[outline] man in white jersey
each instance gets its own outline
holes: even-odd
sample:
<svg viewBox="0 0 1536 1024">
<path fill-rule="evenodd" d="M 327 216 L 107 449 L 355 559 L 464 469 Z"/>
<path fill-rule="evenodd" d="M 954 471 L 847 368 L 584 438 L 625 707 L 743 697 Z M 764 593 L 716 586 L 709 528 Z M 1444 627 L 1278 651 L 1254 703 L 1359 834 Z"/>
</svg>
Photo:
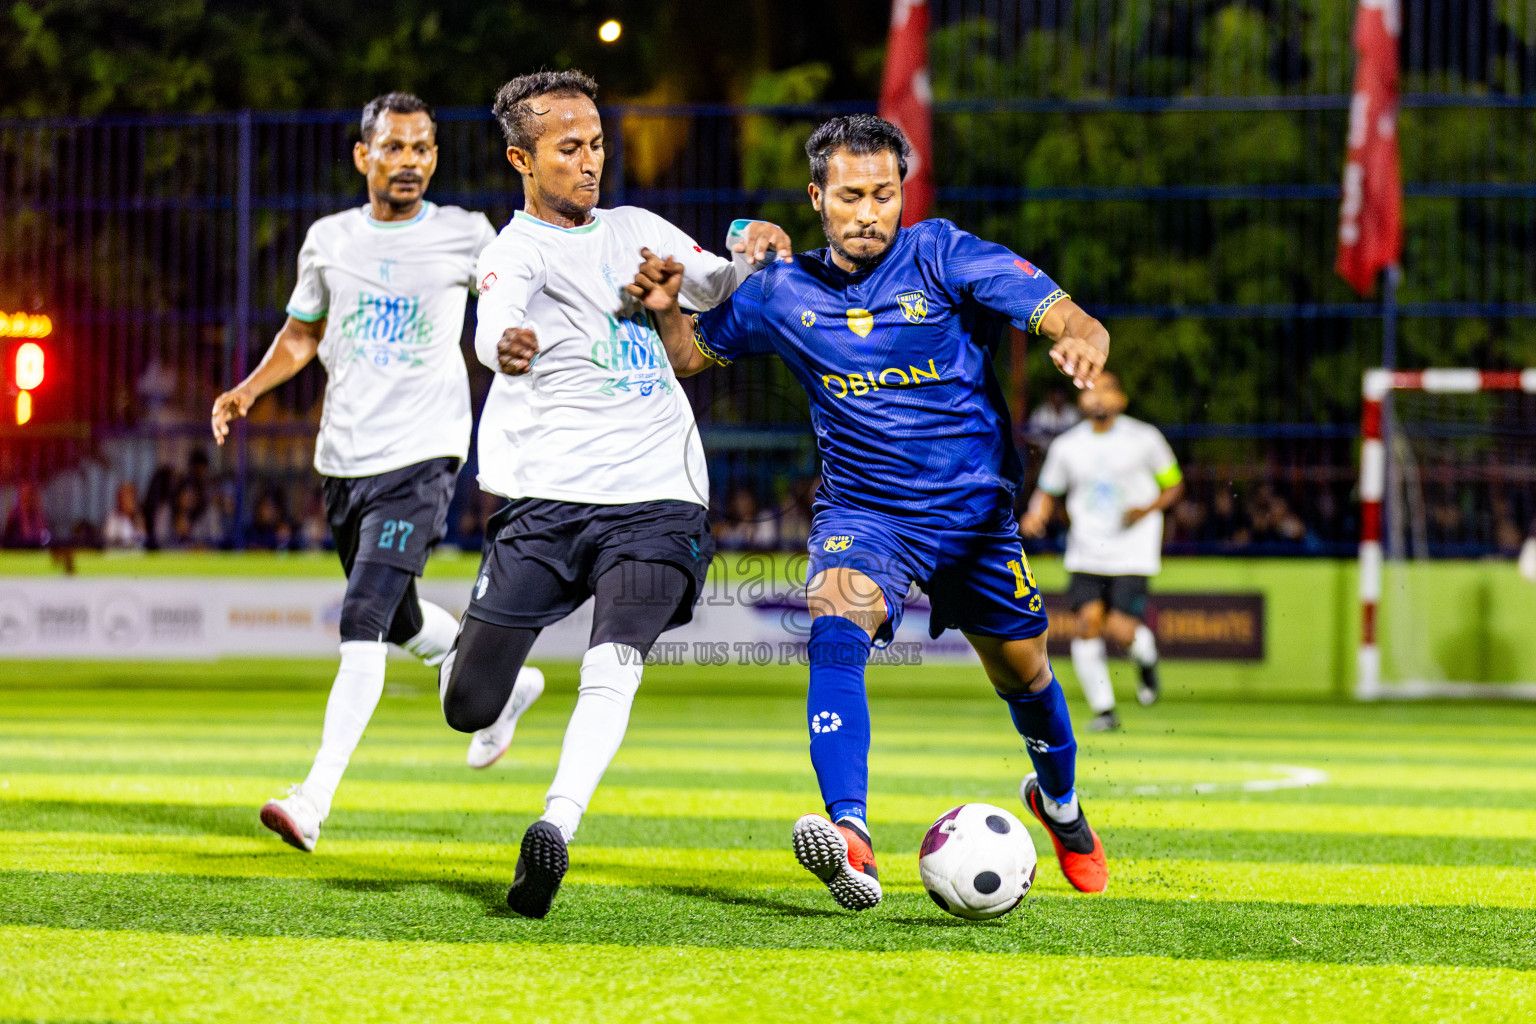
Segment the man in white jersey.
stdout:
<svg viewBox="0 0 1536 1024">
<path fill-rule="evenodd" d="M 287 307 L 287 320 L 255 372 L 214 402 L 211 428 L 222 445 L 232 419 L 245 416 L 258 397 L 287 380 L 318 355 L 328 376 L 314 461 L 323 478 L 328 519 L 348 581 L 340 623 L 341 664 L 328 700 L 320 748 L 307 779 L 261 809 L 261 821 L 291 845 L 312 852 L 345 768 L 382 695 L 387 643 L 394 642 L 432 665 L 443 660 L 458 625 L 447 611 L 418 597 L 415 585 L 431 549 L 444 535 L 447 511 L 471 430 L 468 378 L 459 342 L 476 259 L 495 234 L 485 215 L 427 203 L 423 197 L 436 166 L 435 121 L 431 108 L 415 95 L 392 93 L 374 99 L 364 110 L 353 162 L 367 180 L 369 204 L 323 218 L 311 226 L 299 256 L 298 281 Z M 537 669 L 528 669 L 525 706 L 543 687 Z"/>
<path fill-rule="evenodd" d="M 1065 495 L 1070 527 L 1064 566 L 1072 573 L 1068 599 L 1079 621 L 1071 649 L 1073 665 L 1095 717 L 1088 727 L 1100 731 L 1118 728 L 1114 694 L 1109 675 L 1104 635 L 1128 650 L 1140 673 L 1138 700 L 1148 706 L 1159 698 L 1156 637 L 1143 621 L 1149 577 L 1159 573 L 1164 511 L 1177 502 L 1183 493 L 1181 469 L 1165 438 L 1154 426 L 1122 414 L 1128 401 L 1116 374 L 1102 373 L 1096 387 L 1078 395 L 1084 421 L 1061 434 L 1049 447 L 1034 494 L 1019 527 L 1025 536 L 1042 537 L 1058 499 Z"/>
<path fill-rule="evenodd" d="M 688 622 L 714 550 L 706 515 L 709 486 L 693 415 L 633 282 L 643 248 L 674 255 L 684 268 L 683 302 L 702 311 L 724 300 L 757 263 L 791 254 L 785 232 L 763 222 L 736 222 L 738 262 L 713 256 L 664 219 L 634 207 L 596 208 L 605 151 L 594 82 L 578 70 L 523 75 L 502 87 L 493 106 L 507 139 L 509 161 L 523 178 L 525 205 L 480 257 L 477 355 L 497 372 L 479 424 L 480 485 L 509 501 L 489 522 L 481 569 L 457 640 L 440 673 L 446 721 L 461 732 L 485 728 L 525 687 L 518 670 L 542 627 L 560 620 L 593 597 L 594 620 L 578 693 L 542 818 L 525 832 L 507 904 L 525 916 L 545 917 L 569 863 L 567 846 L 623 737 L 646 655 L 663 630 Z"/>
</svg>

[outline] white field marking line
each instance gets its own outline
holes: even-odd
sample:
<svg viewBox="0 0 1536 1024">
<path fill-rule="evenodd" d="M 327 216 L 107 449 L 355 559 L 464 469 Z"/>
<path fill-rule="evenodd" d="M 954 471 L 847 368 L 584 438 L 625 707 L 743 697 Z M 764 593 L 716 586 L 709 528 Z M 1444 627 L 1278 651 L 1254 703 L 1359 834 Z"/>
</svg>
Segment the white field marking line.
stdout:
<svg viewBox="0 0 1536 1024">
<path fill-rule="evenodd" d="M 1145 796 L 1164 794 L 1172 795 L 1187 792 L 1198 794 L 1206 794 L 1224 791 L 1265 792 L 1304 788 L 1325 784 L 1330 776 L 1324 771 L 1310 767 L 1278 764 L 1272 764 L 1264 767 L 1284 773 L 1281 777 L 1256 779 L 1234 782 L 1202 782 L 1185 785 L 1180 784 L 1164 785 L 1149 784 L 1130 788 L 1132 795 Z"/>
</svg>

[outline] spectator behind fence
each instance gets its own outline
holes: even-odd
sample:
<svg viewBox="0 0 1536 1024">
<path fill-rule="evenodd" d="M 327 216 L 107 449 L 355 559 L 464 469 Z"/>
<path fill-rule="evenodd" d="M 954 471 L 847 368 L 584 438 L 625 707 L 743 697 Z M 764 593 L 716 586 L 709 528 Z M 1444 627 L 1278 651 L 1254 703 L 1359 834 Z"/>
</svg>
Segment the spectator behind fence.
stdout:
<svg viewBox="0 0 1536 1024">
<path fill-rule="evenodd" d="M 2 536 L 3 546 L 9 548 L 45 548 L 52 540 L 43 508 L 40 491 L 35 484 L 28 482 L 20 485 L 16 503 L 7 518 Z"/>
<path fill-rule="evenodd" d="M 146 529 L 146 548 L 153 551 L 163 545 L 165 537 L 160 528 L 162 521 L 169 525 L 168 512 L 174 501 L 175 489 L 174 469 L 170 466 L 162 464 L 153 473 L 147 487 L 142 515 Z"/>
<path fill-rule="evenodd" d="M 265 491 L 258 500 L 250 523 L 245 532 L 245 548 L 257 550 L 290 550 L 293 544 L 293 529 L 287 518 L 281 491 L 274 488 Z"/>
<path fill-rule="evenodd" d="M 209 549 L 223 546 L 225 538 L 223 519 L 218 508 L 192 479 L 187 479 L 177 489 L 173 503 L 160 509 L 156 516 L 155 535 L 162 549 Z"/>
<path fill-rule="evenodd" d="M 1169 515 L 1166 526 L 1166 542 L 1170 544 L 1187 544 L 1196 543 L 1204 537 L 1207 519 L 1207 509 L 1203 503 L 1191 495 L 1187 495 L 1177 503 Z"/>
<path fill-rule="evenodd" d="M 777 539 L 777 529 L 771 516 L 762 514 L 754 494 L 749 490 L 743 488 L 735 490 L 730 496 L 726 510 L 726 520 L 716 528 L 717 545 L 724 550 L 768 550 L 773 548 Z"/>
<path fill-rule="evenodd" d="M 804 552 L 810 534 L 814 496 L 820 485 L 820 475 L 797 479 L 791 488 L 788 502 L 779 519 L 778 547 L 783 550 Z"/>
<path fill-rule="evenodd" d="M 1307 531 L 1304 523 L 1292 509 L 1289 502 L 1271 484 L 1265 483 L 1257 488 L 1247 507 L 1249 519 L 1249 537 L 1251 542 L 1263 544 L 1303 544 L 1307 539 Z"/>
<path fill-rule="evenodd" d="M 1516 521 L 1513 503 L 1505 494 L 1495 492 L 1491 501 L 1491 514 L 1493 522 L 1493 545 L 1501 554 L 1514 555 L 1520 550 L 1525 536 Z"/>
<path fill-rule="evenodd" d="M 1223 545 L 1247 545 L 1251 540 L 1251 533 L 1237 506 L 1236 497 L 1229 488 L 1221 488 L 1215 493 L 1212 500 L 1212 513 L 1207 521 L 1205 539 Z"/>
<path fill-rule="evenodd" d="M 1065 389 L 1054 386 L 1048 393 L 1046 401 L 1031 412 L 1027 420 L 1026 435 L 1030 443 L 1045 449 L 1055 438 L 1081 421 L 1081 413 L 1073 402 L 1069 401 Z"/>
<path fill-rule="evenodd" d="M 322 550 L 330 539 L 330 532 L 325 513 L 322 496 L 318 491 L 311 489 L 307 501 L 306 509 L 297 531 L 295 541 L 296 550 Z"/>
<path fill-rule="evenodd" d="M 135 486 L 129 481 L 123 481 L 117 490 L 116 505 L 106 518 L 101 531 L 103 546 L 109 549 L 126 550 L 137 550 L 145 547 L 147 536 L 145 516 L 140 510 Z"/>
</svg>

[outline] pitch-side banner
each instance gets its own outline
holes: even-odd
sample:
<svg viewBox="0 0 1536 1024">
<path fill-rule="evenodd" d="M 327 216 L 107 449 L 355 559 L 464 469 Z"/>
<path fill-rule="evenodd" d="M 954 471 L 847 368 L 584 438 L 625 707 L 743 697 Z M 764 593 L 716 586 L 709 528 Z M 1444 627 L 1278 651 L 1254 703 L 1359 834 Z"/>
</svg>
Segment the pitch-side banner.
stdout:
<svg viewBox="0 0 1536 1024">
<path fill-rule="evenodd" d="M 138 659 L 332 655 L 339 641 L 340 611 L 344 588 L 340 581 L 223 579 L 45 578 L 0 578 L 0 658 L 115 658 Z M 664 634 L 651 655 L 652 662 L 716 665 L 788 663 L 802 660 L 810 621 L 803 603 L 770 592 L 746 597 L 724 588 L 701 597 L 690 625 Z M 973 657 L 964 639 L 954 634 L 933 641 L 926 636 L 926 605 L 913 608 L 895 641 L 875 658 L 884 662 L 964 660 Z M 587 648 L 591 625 L 591 603 L 542 632 L 532 656 L 579 659 Z M 470 581 L 419 584 L 421 595 L 460 616 L 468 599 Z"/>
<path fill-rule="evenodd" d="M 0 658 L 210 659 L 220 657 L 330 656 L 336 652 L 343 586 L 338 582 L 311 580 L 75 578 L 0 577 Z M 803 664 L 810 622 L 802 597 L 749 588 L 718 588 L 701 597 L 690 625 L 664 634 L 649 659 L 662 664 Z M 1158 594 L 1150 600 L 1148 616 L 1166 657 L 1262 660 L 1265 618 L 1262 595 Z M 962 635 L 950 630 L 936 639 L 928 637 L 929 609 L 926 599 L 915 594 L 893 643 L 873 654 L 875 663 L 896 664 L 973 662 L 974 655 Z M 543 630 L 532 656 L 578 660 L 587 648 L 591 625 L 590 603 L 565 620 Z M 459 616 L 466 604 L 469 582 L 421 583 L 422 595 Z M 1070 638 L 1071 620 L 1062 598 L 1049 595 L 1046 606 L 1053 623 L 1053 649 Z"/>
<path fill-rule="evenodd" d="M 1160 657 L 1178 660 L 1212 660 L 1263 661 L 1265 654 L 1265 606 L 1263 593 L 1162 593 L 1149 596 L 1144 614 L 1147 623 L 1156 635 Z M 1076 622 L 1064 595 L 1046 595 L 1046 611 L 1051 623 L 1048 650 L 1052 656 L 1067 656 L 1076 631 Z M 1120 657 L 1124 653 L 1111 643 L 1110 652 Z"/>
</svg>

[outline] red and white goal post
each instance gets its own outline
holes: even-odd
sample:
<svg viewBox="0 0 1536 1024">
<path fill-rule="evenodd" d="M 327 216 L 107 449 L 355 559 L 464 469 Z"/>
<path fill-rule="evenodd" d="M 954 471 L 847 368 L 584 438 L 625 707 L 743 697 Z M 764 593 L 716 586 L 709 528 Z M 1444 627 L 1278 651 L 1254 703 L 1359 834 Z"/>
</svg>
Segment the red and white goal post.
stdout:
<svg viewBox="0 0 1536 1024">
<path fill-rule="evenodd" d="M 1520 391 L 1536 395 L 1536 369 L 1493 371 L 1473 369 L 1436 369 L 1400 371 L 1377 368 L 1364 372 L 1359 483 L 1361 518 L 1359 554 L 1359 590 L 1361 621 L 1356 698 L 1362 700 L 1434 698 L 1439 697 L 1491 697 L 1536 699 L 1536 683 L 1487 684 L 1424 680 L 1383 682 L 1381 651 L 1378 640 L 1379 612 L 1384 577 L 1383 514 L 1388 475 L 1388 453 L 1383 438 L 1384 402 L 1390 393 L 1418 391 L 1437 394 L 1472 394 L 1485 391 Z"/>
</svg>

